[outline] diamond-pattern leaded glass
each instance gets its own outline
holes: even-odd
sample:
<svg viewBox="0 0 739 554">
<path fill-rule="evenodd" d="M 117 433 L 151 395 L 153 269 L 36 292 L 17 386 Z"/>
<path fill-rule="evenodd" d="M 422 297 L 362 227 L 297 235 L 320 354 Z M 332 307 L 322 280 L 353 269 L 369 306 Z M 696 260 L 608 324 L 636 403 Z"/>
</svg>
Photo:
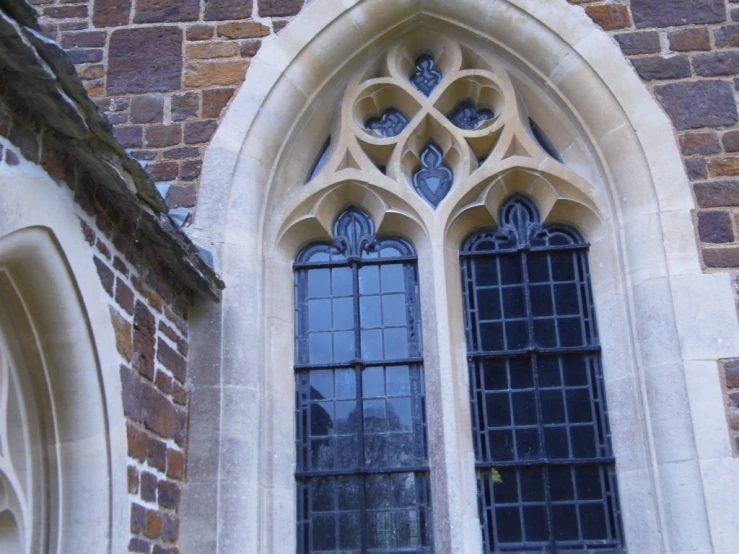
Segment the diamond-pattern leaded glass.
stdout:
<svg viewBox="0 0 739 554">
<path fill-rule="evenodd" d="M 587 552 L 623 552 L 613 453 L 611 447 L 587 255 L 587 243 L 570 227 L 542 227 L 536 207 L 523 197 L 514 197 L 501 208 L 498 231 L 480 232 L 467 239 L 461 251 L 474 442 L 478 480 L 478 495 L 485 552 L 540 552 L 552 553 Z"/>
<path fill-rule="evenodd" d="M 298 553 L 372 553 L 399 552 L 432 553 L 430 497 L 415 251 L 402 239 L 376 240 L 371 218 L 354 208 L 340 216 L 334 226 L 335 243 L 314 245 L 305 249 L 296 260 L 296 373 Z"/>
</svg>

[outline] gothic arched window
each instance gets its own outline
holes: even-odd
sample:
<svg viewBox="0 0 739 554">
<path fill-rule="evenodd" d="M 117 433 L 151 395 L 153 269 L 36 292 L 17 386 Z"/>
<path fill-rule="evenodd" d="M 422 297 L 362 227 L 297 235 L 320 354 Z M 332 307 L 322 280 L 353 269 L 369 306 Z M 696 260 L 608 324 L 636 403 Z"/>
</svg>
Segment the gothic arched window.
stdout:
<svg viewBox="0 0 739 554">
<path fill-rule="evenodd" d="M 431 519 L 420 318 L 415 250 L 403 239 L 376 240 L 373 221 L 360 210 L 350 209 L 339 216 L 334 226 L 334 244 L 313 244 L 302 251 L 295 263 L 296 380 L 298 553 L 431 552 Z"/>
<path fill-rule="evenodd" d="M 501 206 L 498 231 L 476 233 L 463 243 L 461 259 L 473 429 L 481 523 L 485 552 L 622 552 L 622 539 L 613 452 L 611 446 L 587 254 L 588 245 L 576 230 L 563 226 L 542 226 L 536 205 L 517 195 Z"/>
</svg>

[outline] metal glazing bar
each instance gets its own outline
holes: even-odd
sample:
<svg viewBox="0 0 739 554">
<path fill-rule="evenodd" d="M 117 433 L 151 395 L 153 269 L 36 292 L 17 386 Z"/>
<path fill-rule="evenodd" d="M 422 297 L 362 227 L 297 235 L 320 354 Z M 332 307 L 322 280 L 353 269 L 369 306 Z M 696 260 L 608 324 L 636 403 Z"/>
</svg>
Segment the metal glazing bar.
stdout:
<svg viewBox="0 0 739 554">
<path fill-rule="evenodd" d="M 366 258 L 352 257 L 334 261 L 326 262 L 305 262 L 301 263 L 297 262 L 293 263 L 293 270 L 320 269 L 334 268 L 341 267 L 347 267 L 353 265 L 363 266 L 396 264 L 407 263 L 417 263 L 417 256 L 397 256 L 399 257 L 381 258 Z"/>
<path fill-rule="evenodd" d="M 400 474 L 409 473 L 422 474 L 430 472 L 429 466 L 414 466 L 412 467 L 376 468 L 357 469 L 306 471 L 295 471 L 295 477 L 299 479 L 305 479 L 315 477 L 335 477 L 352 476 L 375 475 Z"/>
<path fill-rule="evenodd" d="M 611 456 L 601 458 L 563 459 L 552 459 L 546 458 L 530 460 L 504 461 L 491 462 L 481 461 L 476 461 L 475 465 L 476 469 L 490 469 L 507 468 L 528 467 L 561 466 L 568 466 L 573 467 L 591 465 L 607 465 L 615 463 L 615 458 Z"/>
<path fill-rule="evenodd" d="M 536 252 L 534 253 L 546 252 L 584 251 L 589 249 L 590 243 L 585 242 L 577 244 L 552 246 L 524 246 L 520 247 L 494 250 L 474 251 L 460 251 L 460 258 L 469 258 L 495 256 L 525 252 Z"/>
<path fill-rule="evenodd" d="M 347 362 L 329 362 L 322 364 L 296 364 L 294 367 L 295 372 L 302 372 L 314 370 L 339 369 L 356 368 L 365 369 L 368 367 L 386 367 L 408 365 L 421 365 L 423 361 L 419 356 L 413 358 L 409 358 L 389 360 L 377 360 L 371 361 L 359 360 L 355 360 Z"/>
<path fill-rule="evenodd" d="M 600 345 L 588 345 L 590 346 L 560 347 L 544 348 L 533 346 L 525 349 L 513 350 L 490 351 L 472 352 L 468 354 L 468 360 L 473 361 L 477 359 L 494 358 L 510 358 L 518 356 L 524 356 L 537 354 L 542 355 L 555 355 L 578 354 L 598 353 L 602 350 Z"/>
</svg>

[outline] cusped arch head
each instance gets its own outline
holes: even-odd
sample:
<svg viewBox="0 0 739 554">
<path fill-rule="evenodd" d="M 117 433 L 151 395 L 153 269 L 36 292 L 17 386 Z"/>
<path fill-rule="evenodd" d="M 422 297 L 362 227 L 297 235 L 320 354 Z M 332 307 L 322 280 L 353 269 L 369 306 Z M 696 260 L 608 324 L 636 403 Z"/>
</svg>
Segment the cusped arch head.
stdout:
<svg viewBox="0 0 739 554">
<path fill-rule="evenodd" d="M 447 225 L 446 240 L 450 248 L 458 247 L 466 236 L 476 229 L 496 227 L 500 224 L 499 217 L 501 207 L 517 195 L 531 199 L 539 211 L 542 223 L 568 225 L 576 229 L 591 241 L 601 237 L 605 231 L 603 221 L 608 218 L 607 207 L 595 197 L 591 187 L 584 179 L 565 170 L 559 171 L 560 175 L 522 166 L 512 166 L 493 174 L 476 185 L 459 201 L 452 211 Z"/>
<path fill-rule="evenodd" d="M 350 180 L 320 190 L 304 201 L 297 201 L 295 206 L 289 204 L 284 210 L 288 214 L 282 218 L 283 223 L 277 234 L 275 241 L 275 250 L 287 260 L 293 259 L 300 250 L 308 244 L 319 242 L 330 243 L 335 239 L 335 223 L 340 215 L 350 208 L 360 209 L 368 214 L 373 222 L 376 234 L 379 238 L 394 236 L 406 239 L 414 244 L 423 243 L 427 234 L 420 217 L 412 207 L 390 192 L 371 184 Z"/>
</svg>

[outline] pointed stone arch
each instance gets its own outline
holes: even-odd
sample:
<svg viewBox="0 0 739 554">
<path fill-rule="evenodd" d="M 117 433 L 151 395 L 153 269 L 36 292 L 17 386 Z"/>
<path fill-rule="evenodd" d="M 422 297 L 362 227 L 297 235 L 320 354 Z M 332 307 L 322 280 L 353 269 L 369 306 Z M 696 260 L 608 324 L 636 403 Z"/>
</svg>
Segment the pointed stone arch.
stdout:
<svg viewBox="0 0 739 554">
<path fill-rule="evenodd" d="M 325 175 L 342 170 L 346 178 L 376 189 L 386 188 L 414 208 L 398 219 L 428 232 L 428 247 L 417 246 L 421 276 L 423 317 L 429 372 L 429 400 L 439 411 L 429 422 L 440 444 L 431 456 L 438 473 L 434 495 L 438 551 L 479 552 L 465 408 L 464 351 L 456 254 L 460 241 L 473 227 L 494 219 L 499 205 L 512 193 L 525 191 L 537 178 L 547 185 L 545 222 L 574 224 L 593 245 L 591 261 L 622 496 L 627 545 L 633 552 L 717 551 L 732 543 L 722 530 L 721 503 L 705 494 L 723 480 L 735 479 L 737 468 L 730 465 L 725 420 L 713 405 L 721 403 L 717 371 L 706 371 L 706 361 L 738 355 L 739 337 L 727 275 L 702 275 L 692 230 L 692 198 L 670 122 L 609 37 L 577 9 L 559 0 L 408 0 L 316 0 L 260 51 L 206 153 L 194 234 L 197 242 L 210 245 L 228 285 L 222 306 L 195 315 L 194 365 L 218 369 L 193 375 L 193 406 L 218 405 L 220 434 L 211 433 L 215 419 L 192 424 L 190 444 L 204 441 L 189 464 L 190 483 L 185 498 L 185 537 L 193 551 L 230 552 L 234 545 L 254 552 L 293 552 L 291 519 L 294 508 L 291 412 L 283 411 L 292 389 L 290 340 L 292 335 L 291 262 L 300 241 L 280 241 L 292 223 L 290 214 L 301 213 L 300 230 L 318 234 L 302 240 L 324 239 L 325 228 L 306 200 L 337 183 Z M 326 170 L 304 185 L 328 136 L 338 134 L 351 118 L 336 115 L 345 90 L 386 69 L 374 63 L 392 48 L 409 50 L 437 41 L 442 69 L 444 40 L 467 46 L 463 59 L 508 72 L 517 101 L 549 139 L 564 163 L 539 152 L 530 137 L 501 135 L 501 163 L 480 177 L 478 195 L 450 194 L 447 208 L 434 213 L 380 175 L 368 176 L 355 149 L 328 156 Z"/>
</svg>

